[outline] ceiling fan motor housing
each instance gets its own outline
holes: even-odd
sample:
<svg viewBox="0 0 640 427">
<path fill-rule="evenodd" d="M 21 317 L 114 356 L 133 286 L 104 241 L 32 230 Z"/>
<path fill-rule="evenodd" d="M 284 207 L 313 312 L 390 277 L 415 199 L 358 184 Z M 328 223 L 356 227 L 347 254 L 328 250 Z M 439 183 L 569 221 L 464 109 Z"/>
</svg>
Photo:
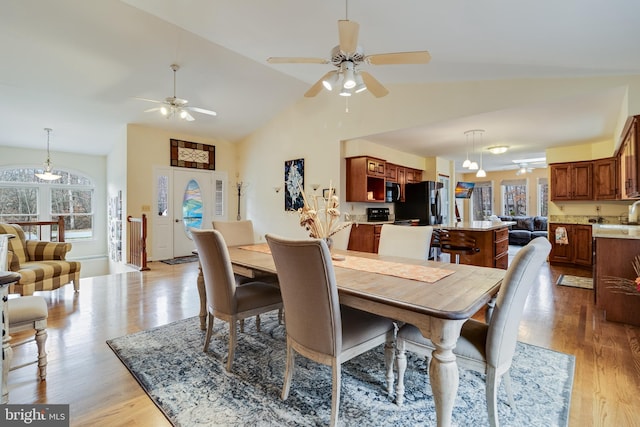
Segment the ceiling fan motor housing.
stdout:
<svg viewBox="0 0 640 427">
<path fill-rule="evenodd" d="M 345 53 L 340 50 L 340 46 L 338 45 L 333 48 L 331 52 L 331 62 L 335 67 L 340 67 L 342 63 L 346 61 L 350 61 L 354 63 L 354 65 L 363 62 L 365 58 L 363 46 L 357 46 L 356 52 L 349 53 Z"/>
</svg>

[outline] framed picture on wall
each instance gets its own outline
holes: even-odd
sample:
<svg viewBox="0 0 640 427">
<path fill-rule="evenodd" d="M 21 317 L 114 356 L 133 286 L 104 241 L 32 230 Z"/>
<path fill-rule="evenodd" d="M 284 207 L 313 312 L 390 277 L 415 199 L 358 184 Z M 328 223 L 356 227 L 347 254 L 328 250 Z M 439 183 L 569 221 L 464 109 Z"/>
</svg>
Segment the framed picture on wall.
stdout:
<svg viewBox="0 0 640 427">
<path fill-rule="evenodd" d="M 304 159 L 296 159 L 294 160 L 285 161 L 284 169 L 285 191 L 285 211 L 296 211 L 304 205 L 302 193 L 304 190 Z"/>
</svg>

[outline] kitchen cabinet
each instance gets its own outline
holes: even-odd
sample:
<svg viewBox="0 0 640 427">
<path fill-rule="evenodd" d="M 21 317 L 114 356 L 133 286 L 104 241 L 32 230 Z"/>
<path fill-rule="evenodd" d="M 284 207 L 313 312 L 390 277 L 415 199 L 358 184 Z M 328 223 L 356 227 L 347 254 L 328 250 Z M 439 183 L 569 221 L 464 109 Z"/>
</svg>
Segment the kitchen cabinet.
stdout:
<svg viewBox="0 0 640 427">
<path fill-rule="evenodd" d="M 593 162 L 589 161 L 571 162 L 550 164 L 550 198 L 552 201 L 575 200 L 593 200 Z"/>
<path fill-rule="evenodd" d="M 578 266 L 588 267 L 592 266 L 592 225 L 574 224 L 553 223 L 549 225 L 549 237 L 552 247 L 548 260 L 552 263 L 570 264 Z M 568 244 L 562 244 L 556 243 L 555 236 L 558 227 L 564 227 L 567 232 Z"/>
<path fill-rule="evenodd" d="M 454 227 L 444 226 L 436 226 L 452 234 L 461 233 L 468 237 L 474 238 L 476 242 L 476 247 L 480 249 L 478 252 L 471 255 L 460 255 L 459 263 L 463 264 L 504 269 L 508 269 L 508 227 L 505 225 L 500 225 L 478 226 L 474 223 L 457 223 Z M 450 261 L 455 263 L 455 256 L 451 256 Z"/>
<path fill-rule="evenodd" d="M 595 242 L 595 254 L 594 287 L 596 302 L 596 307 L 604 310 L 605 320 L 625 323 L 640 326 L 640 292 L 636 292 L 631 288 L 633 292 L 621 293 L 614 287 L 617 280 L 625 280 L 633 286 L 632 282 L 637 278 L 632 263 L 635 256 L 640 253 L 640 239 L 618 238 L 604 238 L 596 237 Z"/>
<path fill-rule="evenodd" d="M 386 163 L 384 160 L 366 156 L 346 158 L 346 202 L 385 202 L 385 175 Z"/>
<path fill-rule="evenodd" d="M 390 163 L 386 163 L 386 180 L 400 184 L 400 197 L 399 201 L 405 201 L 405 183 L 414 183 L 422 181 L 422 170 L 414 169 Z"/>
<path fill-rule="evenodd" d="M 348 249 L 357 251 L 373 253 L 377 253 L 379 244 L 380 235 L 382 224 L 370 224 L 356 223 L 351 227 L 351 231 L 349 239 Z"/>
<path fill-rule="evenodd" d="M 594 188 L 594 200 L 615 200 L 621 198 L 618 189 L 618 159 L 615 157 L 593 160 Z"/>
<path fill-rule="evenodd" d="M 402 167 L 399 166 L 394 164 L 388 163 L 386 163 L 386 170 L 385 177 L 387 181 L 398 183 L 399 182 L 398 177 L 398 169 Z"/>
<path fill-rule="evenodd" d="M 630 116 L 625 124 L 622 135 L 622 142 L 619 149 L 620 178 L 621 184 L 622 199 L 636 198 L 640 198 L 640 177 L 638 176 L 640 169 L 638 163 L 639 159 L 638 152 L 638 144 L 640 144 L 640 138 L 638 135 L 639 130 L 638 120 L 640 116 Z"/>
</svg>

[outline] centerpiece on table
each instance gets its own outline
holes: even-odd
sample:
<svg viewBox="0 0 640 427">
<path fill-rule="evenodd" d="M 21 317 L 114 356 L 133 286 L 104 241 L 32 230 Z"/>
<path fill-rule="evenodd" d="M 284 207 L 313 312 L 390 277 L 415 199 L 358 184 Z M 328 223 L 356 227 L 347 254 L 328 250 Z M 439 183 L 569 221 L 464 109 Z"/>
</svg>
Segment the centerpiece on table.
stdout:
<svg viewBox="0 0 640 427">
<path fill-rule="evenodd" d="M 304 204 L 298 211 L 300 215 L 300 225 L 308 231 L 310 237 L 324 239 L 331 251 L 333 244 L 332 236 L 341 230 L 351 225 L 351 222 L 344 222 L 340 221 L 339 200 L 335 193 L 335 188 L 330 184 L 326 195 L 320 196 L 317 195 L 307 196 L 302 188 L 300 188 Z M 342 260 L 344 257 L 337 255 L 332 255 L 333 260 Z"/>
</svg>

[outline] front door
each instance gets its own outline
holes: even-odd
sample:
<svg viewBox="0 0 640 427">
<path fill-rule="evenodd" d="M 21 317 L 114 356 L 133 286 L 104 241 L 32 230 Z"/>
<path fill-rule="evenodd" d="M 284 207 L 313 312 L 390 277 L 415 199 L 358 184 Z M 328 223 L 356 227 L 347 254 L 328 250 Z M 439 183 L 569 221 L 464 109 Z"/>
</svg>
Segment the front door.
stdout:
<svg viewBox="0 0 640 427">
<path fill-rule="evenodd" d="M 185 169 L 186 170 L 174 170 L 173 176 L 173 256 L 177 257 L 191 255 L 196 246 L 191 238 L 190 228 L 211 228 L 213 199 L 212 184 L 213 175 L 211 172 Z"/>
</svg>

